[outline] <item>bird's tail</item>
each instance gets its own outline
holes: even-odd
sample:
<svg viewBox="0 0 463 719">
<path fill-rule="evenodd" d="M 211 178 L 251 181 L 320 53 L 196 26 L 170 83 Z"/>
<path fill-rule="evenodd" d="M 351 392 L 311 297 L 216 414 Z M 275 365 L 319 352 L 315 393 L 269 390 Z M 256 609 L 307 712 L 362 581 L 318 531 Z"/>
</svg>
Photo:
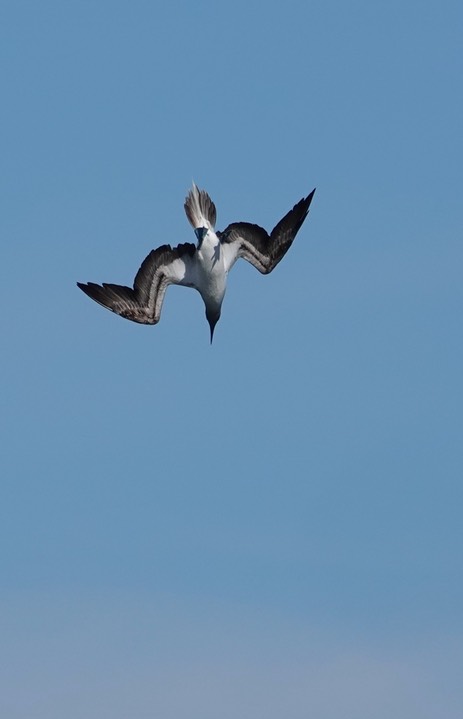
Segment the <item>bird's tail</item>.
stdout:
<svg viewBox="0 0 463 719">
<path fill-rule="evenodd" d="M 185 200 L 184 206 L 187 217 L 194 229 L 205 227 L 211 230 L 215 229 L 216 217 L 216 207 L 206 191 L 198 189 L 194 182 L 192 187 Z"/>
</svg>

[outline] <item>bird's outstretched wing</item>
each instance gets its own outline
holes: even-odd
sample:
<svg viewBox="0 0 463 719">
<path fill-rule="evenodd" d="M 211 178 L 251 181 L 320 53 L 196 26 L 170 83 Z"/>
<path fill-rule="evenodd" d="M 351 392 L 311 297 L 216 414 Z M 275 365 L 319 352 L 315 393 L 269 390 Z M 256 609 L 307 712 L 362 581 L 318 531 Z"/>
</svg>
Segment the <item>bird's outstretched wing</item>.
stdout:
<svg viewBox="0 0 463 719">
<path fill-rule="evenodd" d="M 267 274 L 271 272 L 287 252 L 309 212 L 309 208 L 315 192 L 315 188 L 307 197 L 300 200 L 278 223 L 269 235 L 266 230 L 259 226 L 254 224 L 243 222 L 232 223 L 221 233 L 217 233 L 222 244 L 226 271 L 230 270 L 238 258 L 242 258 L 247 260 L 263 274 Z"/>
<path fill-rule="evenodd" d="M 101 285 L 93 283 L 77 283 L 78 287 L 91 298 L 106 308 L 127 319 L 144 324 L 155 324 L 159 321 L 164 297 L 167 287 L 171 284 L 178 284 L 195 288 L 196 282 L 193 257 L 196 251 L 195 245 L 191 243 L 185 243 L 173 248 L 169 245 L 164 245 L 150 252 L 143 262 L 135 277 L 133 288 L 107 283 Z"/>
</svg>

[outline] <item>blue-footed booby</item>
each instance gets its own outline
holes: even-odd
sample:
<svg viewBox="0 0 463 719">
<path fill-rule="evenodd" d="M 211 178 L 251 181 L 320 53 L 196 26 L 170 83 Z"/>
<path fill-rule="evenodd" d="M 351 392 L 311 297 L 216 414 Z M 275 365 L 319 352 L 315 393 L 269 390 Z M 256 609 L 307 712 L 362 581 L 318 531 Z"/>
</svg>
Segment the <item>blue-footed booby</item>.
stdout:
<svg viewBox="0 0 463 719">
<path fill-rule="evenodd" d="M 206 317 L 210 327 L 210 340 L 212 344 L 215 327 L 220 317 L 222 304 L 226 290 L 228 273 L 239 258 L 246 259 L 263 274 L 269 274 L 285 255 L 308 214 L 315 189 L 306 197 L 300 200 L 276 225 L 269 235 L 261 226 L 245 222 L 233 222 L 221 232 L 215 230 L 216 218 L 216 208 L 208 194 L 193 184 L 184 204 L 184 209 L 197 238 L 197 244 L 187 243 L 180 244 L 173 248 L 166 244 L 151 251 L 143 262 L 135 277 L 133 288 L 109 283 L 77 283 L 78 287 L 96 302 L 125 318 L 138 323 L 154 325 L 159 322 L 165 292 L 170 283 L 193 288 L 200 293 L 206 307 Z"/>
</svg>

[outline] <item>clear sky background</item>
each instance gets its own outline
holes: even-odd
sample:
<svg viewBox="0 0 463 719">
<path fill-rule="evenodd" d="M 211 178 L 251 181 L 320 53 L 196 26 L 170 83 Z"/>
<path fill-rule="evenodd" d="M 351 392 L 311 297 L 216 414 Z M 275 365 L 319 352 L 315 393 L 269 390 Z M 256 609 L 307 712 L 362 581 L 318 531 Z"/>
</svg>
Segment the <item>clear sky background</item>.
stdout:
<svg viewBox="0 0 463 719">
<path fill-rule="evenodd" d="M 46 1 L 3 0 L 0 6 L 1 109 L 1 281 L 0 716 L 10 719 L 283 719 L 460 718 L 463 710 L 462 445 L 462 64 L 463 8 L 459 1 L 324 2 Z M 137 326 L 101 309 L 76 288 L 76 280 L 130 284 L 144 256 L 158 244 L 195 241 L 182 206 L 192 179 L 209 191 L 218 208 L 218 229 L 241 219 L 271 228 L 301 197 L 318 187 L 310 214 L 287 257 L 268 278 L 242 261 L 234 267 L 212 348 L 199 294 L 171 286 L 158 327 Z"/>
</svg>

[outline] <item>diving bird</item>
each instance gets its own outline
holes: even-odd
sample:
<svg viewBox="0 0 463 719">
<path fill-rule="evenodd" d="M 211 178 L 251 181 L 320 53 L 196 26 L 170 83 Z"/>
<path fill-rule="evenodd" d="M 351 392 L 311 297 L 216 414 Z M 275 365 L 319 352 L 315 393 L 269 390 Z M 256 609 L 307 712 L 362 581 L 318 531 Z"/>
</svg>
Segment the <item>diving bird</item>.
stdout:
<svg viewBox="0 0 463 719">
<path fill-rule="evenodd" d="M 269 274 L 281 260 L 288 250 L 307 216 L 315 189 L 306 197 L 300 200 L 276 225 L 269 235 L 261 226 L 245 222 L 233 222 L 221 232 L 215 230 L 216 218 L 216 208 L 208 194 L 193 184 L 184 202 L 184 209 L 197 238 L 197 244 L 189 243 L 180 244 L 175 247 L 165 244 L 151 251 L 141 265 L 135 277 L 133 288 L 109 283 L 77 283 L 78 287 L 91 298 L 106 308 L 125 318 L 138 323 L 154 325 L 159 322 L 166 289 L 171 283 L 193 288 L 200 293 L 205 305 L 206 317 L 210 327 L 210 342 L 212 343 L 215 327 L 220 317 L 222 304 L 226 290 L 228 273 L 239 258 L 247 260 L 263 274 Z"/>
</svg>

